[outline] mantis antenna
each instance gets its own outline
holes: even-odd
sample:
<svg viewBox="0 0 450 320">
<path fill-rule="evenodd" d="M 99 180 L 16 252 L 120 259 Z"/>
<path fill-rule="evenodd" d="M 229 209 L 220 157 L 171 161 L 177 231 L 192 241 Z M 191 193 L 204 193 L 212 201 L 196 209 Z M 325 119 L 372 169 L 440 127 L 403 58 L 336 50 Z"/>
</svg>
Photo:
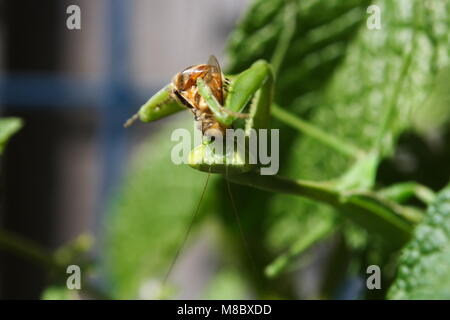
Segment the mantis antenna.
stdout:
<svg viewBox="0 0 450 320">
<path fill-rule="evenodd" d="M 237 223 L 239 230 L 244 246 L 244 248 L 251 264 L 251 267 L 255 273 L 256 275 L 257 270 L 255 262 L 252 255 L 247 241 L 244 233 L 239 215 L 237 209 L 234 199 L 232 195 L 230 183 L 227 178 L 226 181 L 228 193 L 229 197 L 230 197 L 231 203 L 233 210 Z"/>
<path fill-rule="evenodd" d="M 191 218 L 191 220 L 187 229 L 183 240 L 178 248 L 166 274 L 162 283 L 163 288 L 167 281 L 176 262 L 188 238 L 191 231 L 197 215 L 200 209 L 201 204 L 203 200 L 208 184 L 210 176 L 210 172 L 208 172 L 206 180 L 196 209 L 194 213 Z"/>
</svg>

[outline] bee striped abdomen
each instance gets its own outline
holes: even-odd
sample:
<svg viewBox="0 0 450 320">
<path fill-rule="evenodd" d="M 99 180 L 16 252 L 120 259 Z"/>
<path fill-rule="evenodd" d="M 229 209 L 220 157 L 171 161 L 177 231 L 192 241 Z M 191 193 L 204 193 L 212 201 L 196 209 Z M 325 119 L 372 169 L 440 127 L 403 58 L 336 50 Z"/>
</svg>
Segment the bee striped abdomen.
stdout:
<svg viewBox="0 0 450 320">
<path fill-rule="evenodd" d="M 188 68 L 175 76 L 172 82 L 175 88 L 176 92 L 175 94 L 183 104 L 187 106 L 194 114 L 195 118 L 198 122 L 198 126 L 204 135 L 209 130 L 216 130 L 221 134 L 225 133 L 226 127 L 222 125 L 217 121 L 205 100 L 199 93 L 197 85 L 197 79 L 202 78 L 209 87 L 212 93 L 219 103 L 223 105 L 223 98 L 222 75 L 219 70 L 213 66 L 204 64 L 206 65 L 199 65 Z"/>
</svg>

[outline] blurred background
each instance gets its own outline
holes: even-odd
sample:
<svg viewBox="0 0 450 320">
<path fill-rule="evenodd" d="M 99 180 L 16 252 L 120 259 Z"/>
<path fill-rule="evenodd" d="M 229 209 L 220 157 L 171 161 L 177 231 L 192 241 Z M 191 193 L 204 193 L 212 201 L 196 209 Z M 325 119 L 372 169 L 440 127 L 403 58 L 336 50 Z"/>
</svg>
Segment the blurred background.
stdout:
<svg viewBox="0 0 450 320">
<path fill-rule="evenodd" d="M 399 251 L 386 235 L 362 226 L 328 205 L 292 195 L 269 192 L 232 184 L 232 190 L 246 241 L 238 227 L 223 177 L 212 174 L 195 225 L 166 283 L 164 279 L 181 244 L 205 185 L 205 174 L 185 166 L 175 166 L 170 160 L 170 132 L 179 127 L 192 129 L 192 115 L 186 111 L 152 124 L 137 123 L 126 130 L 123 125 L 145 101 L 170 81 L 175 74 L 189 66 L 206 62 L 210 54 L 216 55 L 227 73 L 240 73 L 260 57 L 271 61 L 287 38 L 286 51 L 280 64 L 275 89 L 275 101 L 294 115 L 363 151 L 378 150 L 381 155 L 376 164 L 376 180 L 369 190 L 378 190 L 397 182 L 415 181 L 437 192 L 446 185 L 450 174 L 449 84 L 450 48 L 450 4 L 444 1 L 338 0 L 226 0 L 160 0 L 44 0 L 0 0 L 0 108 L 2 117 L 20 117 L 24 127 L 13 136 L 1 158 L 0 245 L 10 250 L 0 250 L 0 299 L 77 298 L 221 298 L 349 299 L 384 298 L 391 283 L 396 279 Z M 280 129 L 280 176 L 317 181 L 336 179 L 359 162 L 274 116 L 272 127 Z M 53 270 L 53 264 L 60 268 L 72 263 L 81 265 L 87 292 L 66 291 L 64 270 Z M 383 271 L 382 291 L 365 290 L 366 266 L 379 264 Z M 367 26 L 368 6 L 376 2 L 382 9 L 381 29 L 373 30 Z M 67 29 L 68 6 L 76 4 L 81 8 L 81 30 Z M 422 212 L 427 205 L 415 198 L 405 203 Z M 7 230 L 22 238 L 7 237 Z"/>
<path fill-rule="evenodd" d="M 106 204 L 120 181 L 129 156 L 135 143 L 151 134 L 154 126 L 139 126 L 126 130 L 122 125 L 150 96 L 170 81 L 175 73 L 193 64 L 206 62 L 210 54 L 215 54 L 222 61 L 225 40 L 248 1 L 241 0 L 219 1 L 200 0 L 193 4 L 185 0 L 152 1 L 140 0 L 52 1 L 2 0 L 0 4 L 0 103 L 3 116 L 18 116 L 24 120 L 24 127 L 14 138 L 2 160 L 2 176 L 3 203 L 0 223 L 3 228 L 16 232 L 50 249 L 54 249 L 84 232 L 97 234 L 107 220 L 105 213 Z M 47 280 L 41 268 L 15 256 L 0 252 L 0 298 L 38 298 Z M 81 7 L 81 30 L 67 30 L 67 7 L 73 3 Z"/>
</svg>

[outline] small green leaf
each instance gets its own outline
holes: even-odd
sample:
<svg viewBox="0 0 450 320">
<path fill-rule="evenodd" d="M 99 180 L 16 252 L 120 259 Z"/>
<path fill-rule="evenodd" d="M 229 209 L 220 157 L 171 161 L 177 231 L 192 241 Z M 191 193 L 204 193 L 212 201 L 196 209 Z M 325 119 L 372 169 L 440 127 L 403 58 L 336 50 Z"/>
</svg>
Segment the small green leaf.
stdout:
<svg viewBox="0 0 450 320">
<path fill-rule="evenodd" d="M 14 117 L 8 117 L 6 118 L 0 118 L 0 154 L 2 154 L 7 143 L 13 134 L 15 134 L 22 126 L 22 120 L 18 118 Z"/>
</svg>

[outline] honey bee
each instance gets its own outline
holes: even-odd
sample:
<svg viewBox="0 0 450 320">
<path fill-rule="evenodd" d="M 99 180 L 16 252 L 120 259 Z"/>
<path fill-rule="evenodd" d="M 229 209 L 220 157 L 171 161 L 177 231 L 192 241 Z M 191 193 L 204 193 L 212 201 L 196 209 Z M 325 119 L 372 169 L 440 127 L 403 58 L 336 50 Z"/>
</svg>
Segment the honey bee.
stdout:
<svg viewBox="0 0 450 320">
<path fill-rule="evenodd" d="M 220 66 L 217 60 L 214 56 L 210 56 L 207 64 L 201 64 L 189 67 L 174 76 L 172 81 L 173 89 L 171 93 L 177 99 L 194 114 L 194 118 L 197 123 L 198 129 L 205 135 L 219 135 L 224 136 L 227 127 L 217 121 L 204 98 L 200 94 L 197 85 L 197 79 L 201 78 L 210 89 L 212 93 L 218 102 L 223 105 L 225 96 L 224 91 L 229 82 L 223 75 L 221 71 Z"/>
</svg>

